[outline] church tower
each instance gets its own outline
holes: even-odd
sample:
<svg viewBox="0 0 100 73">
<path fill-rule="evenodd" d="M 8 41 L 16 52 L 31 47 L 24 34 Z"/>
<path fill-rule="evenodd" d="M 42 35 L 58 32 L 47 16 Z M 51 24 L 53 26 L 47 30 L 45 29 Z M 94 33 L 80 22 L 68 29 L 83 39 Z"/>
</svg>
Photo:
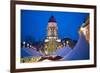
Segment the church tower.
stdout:
<svg viewBox="0 0 100 73">
<path fill-rule="evenodd" d="M 57 31 L 58 29 L 56 21 L 54 17 L 55 16 L 51 16 L 51 18 L 49 20 L 47 30 L 47 38 L 50 39 L 57 39 Z"/>
<path fill-rule="evenodd" d="M 51 16 L 48 22 L 47 31 L 47 37 L 45 41 L 46 45 L 47 55 L 49 55 L 54 54 L 52 53 L 56 51 L 58 42 L 60 42 L 60 40 L 58 38 L 58 31 L 57 33 L 58 29 L 57 24 L 55 19 L 54 16 Z"/>
</svg>

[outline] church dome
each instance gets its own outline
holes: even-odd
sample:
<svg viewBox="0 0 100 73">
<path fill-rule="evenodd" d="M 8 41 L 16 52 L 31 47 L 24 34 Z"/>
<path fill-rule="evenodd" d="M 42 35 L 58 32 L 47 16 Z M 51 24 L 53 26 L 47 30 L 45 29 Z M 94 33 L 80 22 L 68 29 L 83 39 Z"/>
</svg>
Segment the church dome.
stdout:
<svg viewBox="0 0 100 73">
<path fill-rule="evenodd" d="M 55 16 L 51 16 L 48 22 L 49 22 L 48 25 L 48 27 L 57 27 L 56 21 L 54 17 Z"/>
<path fill-rule="evenodd" d="M 51 16 L 49 20 L 49 22 L 56 22 L 55 18 L 53 17 L 55 16 Z"/>
</svg>

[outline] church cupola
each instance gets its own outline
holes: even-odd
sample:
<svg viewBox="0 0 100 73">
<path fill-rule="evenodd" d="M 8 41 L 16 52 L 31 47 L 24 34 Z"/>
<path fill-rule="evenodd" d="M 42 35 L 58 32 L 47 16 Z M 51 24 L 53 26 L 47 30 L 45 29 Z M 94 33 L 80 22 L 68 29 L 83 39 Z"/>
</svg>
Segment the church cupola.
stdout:
<svg viewBox="0 0 100 73">
<path fill-rule="evenodd" d="M 50 17 L 49 22 L 56 22 L 55 18 L 53 17 L 55 16 L 51 16 L 51 19 Z"/>
</svg>

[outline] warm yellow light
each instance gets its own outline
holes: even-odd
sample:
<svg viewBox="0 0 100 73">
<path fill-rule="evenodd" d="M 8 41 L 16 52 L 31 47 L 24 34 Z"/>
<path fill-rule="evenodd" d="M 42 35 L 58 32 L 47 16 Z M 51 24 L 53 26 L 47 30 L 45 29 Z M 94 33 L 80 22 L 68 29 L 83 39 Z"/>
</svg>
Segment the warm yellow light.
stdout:
<svg viewBox="0 0 100 73">
<path fill-rule="evenodd" d="M 83 31 L 85 29 L 81 27 L 80 30 L 81 31 Z"/>
</svg>

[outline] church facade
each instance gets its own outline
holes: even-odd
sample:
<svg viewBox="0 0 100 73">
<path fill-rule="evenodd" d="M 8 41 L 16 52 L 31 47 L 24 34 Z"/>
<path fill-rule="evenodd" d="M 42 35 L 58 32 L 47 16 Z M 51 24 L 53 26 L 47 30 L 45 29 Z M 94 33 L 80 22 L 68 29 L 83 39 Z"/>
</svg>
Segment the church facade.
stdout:
<svg viewBox="0 0 100 73">
<path fill-rule="evenodd" d="M 54 52 L 55 52 L 59 45 L 60 45 L 61 41 L 62 40 L 58 39 L 58 27 L 55 19 L 54 16 L 51 16 L 48 22 L 47 31 L 47 36 L 45 40 L 45 46 L 46 54 L 48 55 L 52 55 L 53 53 Z"/>
</svg>

